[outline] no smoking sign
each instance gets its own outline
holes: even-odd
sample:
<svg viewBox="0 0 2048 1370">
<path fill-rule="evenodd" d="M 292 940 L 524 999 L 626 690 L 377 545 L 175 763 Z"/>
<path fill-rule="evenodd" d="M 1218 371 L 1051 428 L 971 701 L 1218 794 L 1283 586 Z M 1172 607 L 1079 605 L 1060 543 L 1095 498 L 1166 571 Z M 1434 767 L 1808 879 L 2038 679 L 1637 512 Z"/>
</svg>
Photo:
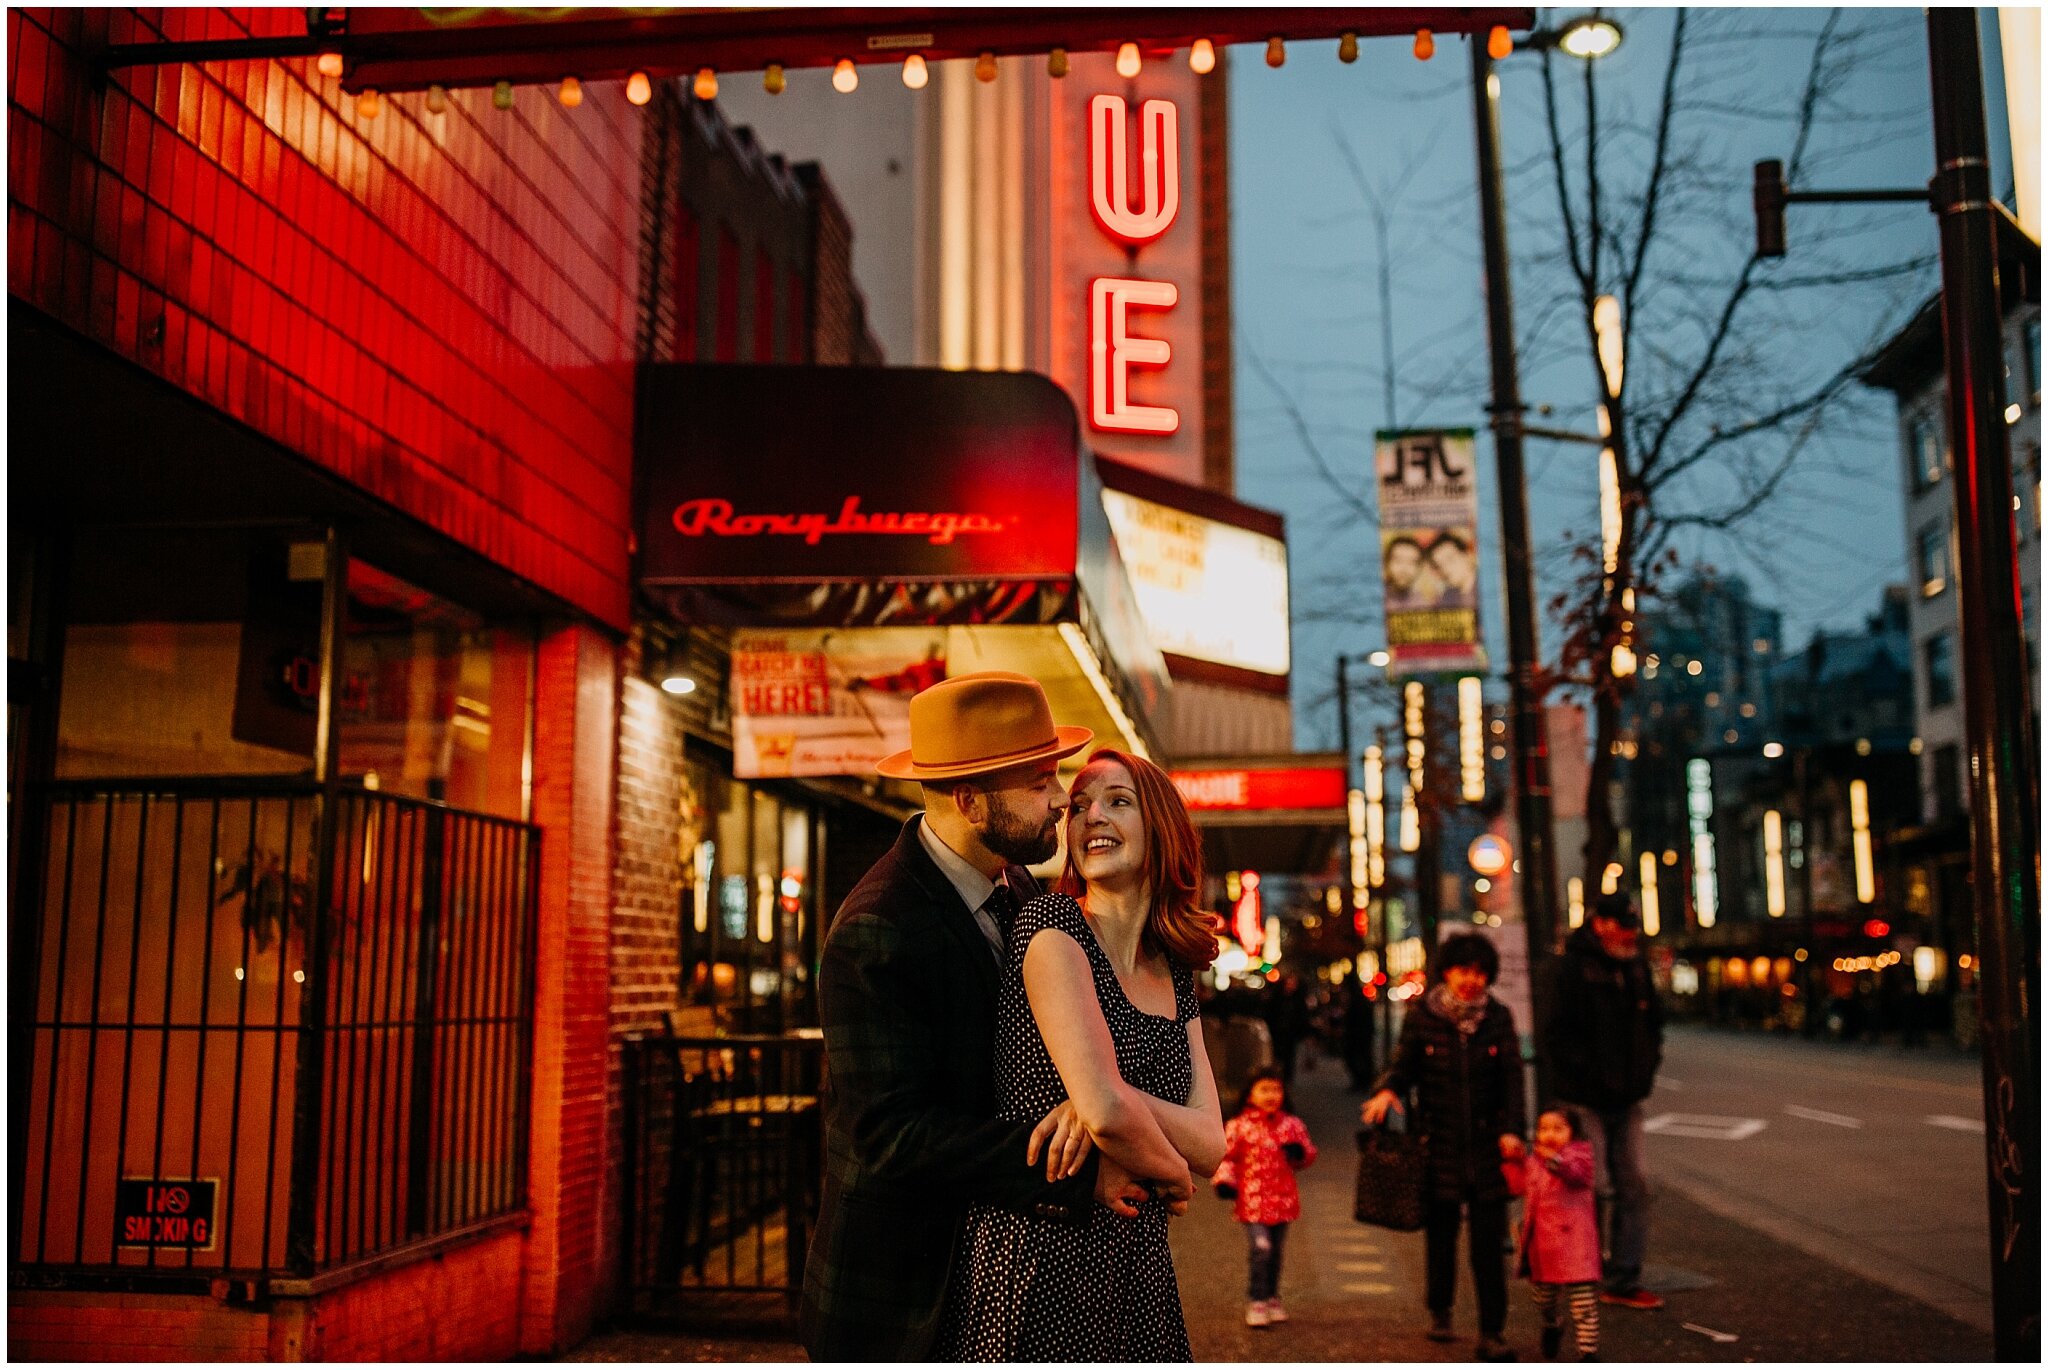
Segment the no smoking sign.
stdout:
<svg viewBox="0 0 2048 1370">
<path fill-rule="evenodd" d="M 118 1182 L 115 1209 L 115 1245 L 120 1246 L 169 1247 L 199 1250 L 213 1247 L 217 1233 L 215 1203 L 217 1185 L 214 1180 L 182 1179 L 123 1179 Z"/>
</svg>

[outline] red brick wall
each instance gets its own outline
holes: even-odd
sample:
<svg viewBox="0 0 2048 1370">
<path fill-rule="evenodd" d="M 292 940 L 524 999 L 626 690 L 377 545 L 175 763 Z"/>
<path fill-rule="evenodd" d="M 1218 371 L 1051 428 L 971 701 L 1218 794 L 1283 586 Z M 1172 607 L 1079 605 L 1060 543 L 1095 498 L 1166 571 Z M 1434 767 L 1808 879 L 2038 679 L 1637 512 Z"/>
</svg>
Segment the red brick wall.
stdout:
<svg viewBox="0 0 2048 1370">
<path fill-rule="evenodd" d="M 270 1361 L 335 1360 L 399 1362 L 422 1360 L 503 1361 L 519 1352 L 519 1304 L 503 1292 L 516 1284 L 525 1237 L 514 1231 L 400 1266 L 312 1299 L 278 1298 L 265 1309 L 200 1295 L 127 1294 L 15 1291 L 9 1296 L 8 1337 L 12 1359 L 68 1361 Z"/>
<path fill-rule="evenodd" d="M 306 1305 L 304 1317 L 293 1318 L 290 1300 L 272 1320 L 271 1359 L 401 1362 L 442 1360 L 507 1361 L 520 1351 L 520 1304 L 505 1293 L 517 1284 L 525 1238 L 516 1230 L 405 1265 L 383 1275 L 338 1289 Z M 288 1355 L 285 1340 L 296 1334 L 304 1338 L 296 1356 Z"/>
<path fill-rule="evenodd" d="M 562 110 L 544 89 L 519 89 L 514 111 L 494 110 L 489 90 L 450 92 L 446 114 L 428 115 L 422 94 L 387 97 L 371 120 L 307 59 L 130 68 L 96 86 L 80 53 L 98 43 L 303 34 L 301 9 L 8 10 L 8 266 L 10 291 L 106 346 L 621 630 L 627 622 L 632 373 L 642 118 L 615 83 L 590 86 L 579 110 Z"/>
<path fill-rule="evenodd" d="M 530 1190 L 533 1217 L 521 1329 L 522 1351 L 539 1354 L 568 1347 L 583 1337 L 613 1294 L 616 1254 L 605 1241 L 609 1209 L 616 1202 L 606 1171 L 613 826 L 618 708 L 618 652 L 612 643 L 589 628 L 571 625 L 545 638 L 540 649 L 533 766 L 533 817 L 544 829 L 541 863 Z"/>
<path fill-rule="evenodd" d="M 8 1351 L 10 1360 L 87 1361 L 170 1361 L 175 1360 L 260 1361 L 270 1359 L 271 1318 L 266 1314 L 201 1295 L 128 1294 L 10 1291 L 8 1298 Z"/>
<path fill-rule="evenodd" d="M 681 871 L 679 849 L 680 774 L 683 760 L 683 709 L 679 702 L 659 690 L 643 673 L 644 632 L 636 632 L 626 649 L 621 678 L 616 863 L 613 910 L 611 1027 L 614 1035 L 663 1029 L 667 1012 L 679 1004 Z"/>
</svg>

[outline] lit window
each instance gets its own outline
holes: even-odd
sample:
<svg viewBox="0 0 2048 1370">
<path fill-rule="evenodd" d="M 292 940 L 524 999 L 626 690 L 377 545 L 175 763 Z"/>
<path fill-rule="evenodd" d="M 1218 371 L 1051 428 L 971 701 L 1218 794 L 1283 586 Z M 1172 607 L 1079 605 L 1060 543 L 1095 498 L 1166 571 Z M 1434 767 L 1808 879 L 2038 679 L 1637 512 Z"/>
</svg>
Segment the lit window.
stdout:
<svg viewBox="0 0 2048 1370">
<path fill-rule="evenodd" d="M 1909 430 L 1909 457 L 1912 465 L 1915 490 L 1925 490 L 1939 483 L 1945 470 L 1946 458 L 1941 437 L 1939 418 L 1923 415 L 1912 420 Z"/>
<path fill-rule="evenodd" d="M 1945 591 L 1948 572 L 1948 542 L 1946 526 L 1935 524 L 1921 530 L 1917 540 L 1918 570 L 1923 598 L 1932 598 Z"/>
</svg>

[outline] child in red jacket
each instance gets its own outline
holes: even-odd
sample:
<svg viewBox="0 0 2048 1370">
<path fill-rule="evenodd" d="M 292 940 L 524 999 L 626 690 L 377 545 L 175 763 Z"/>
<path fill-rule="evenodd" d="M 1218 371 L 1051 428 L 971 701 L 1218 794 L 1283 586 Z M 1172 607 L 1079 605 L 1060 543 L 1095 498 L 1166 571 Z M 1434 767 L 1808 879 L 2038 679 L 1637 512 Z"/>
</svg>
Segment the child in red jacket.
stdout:
<svg viewBox="0 0 2048 1370">
<path fill-rule="evenodd" d="M 1300 1216 L 1300 1200 L 1293 1171 L 1311 1165 L 1318 1153 L 1303 1122 L 1288 1110 L 1283 1075 L 1277 1067 L 1266 1067 L 1252 1073 L 1243 1110 L 1225 1126 L 1226 1156 L 1212 1181 L 1221 1197 L 1235 1200 L 1234 1217 L 1247 1227 L 1249 1242 L 1249 1302 L 1245 1322 L 1257 1329 L 1289 1320 L 1277 1293 L 1287 1225 Z"/>
<path fill-rule="evenodd" d="M 1538 1115 L 1533 1148 L 1524 1159 L 1524 1217 L 1521 1232 L 1522 1273 L 1528 1276 L 1542 1318 L 1541 1344 L 1545 1357 L 1554 1359 L 1561 1348 L 1564 1314 L 1570 1312 L 1581 1360 L 1598 1360 L 1598 1294 L 1601 1275 L 1600 1237 L 1593 1185 L 1594 1161 L 1591 1143 L 1578 1138 L 1575 1120 L 1569 1112 L 1553 1106 Z"/>
</svg>

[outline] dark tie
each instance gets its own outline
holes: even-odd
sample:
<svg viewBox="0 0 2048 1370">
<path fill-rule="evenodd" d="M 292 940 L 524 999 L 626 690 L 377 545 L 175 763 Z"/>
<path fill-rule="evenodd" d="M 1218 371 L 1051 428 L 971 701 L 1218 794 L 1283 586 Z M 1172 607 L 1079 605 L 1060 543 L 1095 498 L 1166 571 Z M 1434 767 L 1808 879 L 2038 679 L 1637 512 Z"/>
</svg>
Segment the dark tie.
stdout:
<svg viewBox="0 0 2048 1370">
<path fill-rule="evenodd" d="M 1007 879 L 996 883 L 983 907 L 995 922 L 1001 938 L 1001 954 L 1007 956 L 1009 942 L 1020 904 Z"/>
</svg>

